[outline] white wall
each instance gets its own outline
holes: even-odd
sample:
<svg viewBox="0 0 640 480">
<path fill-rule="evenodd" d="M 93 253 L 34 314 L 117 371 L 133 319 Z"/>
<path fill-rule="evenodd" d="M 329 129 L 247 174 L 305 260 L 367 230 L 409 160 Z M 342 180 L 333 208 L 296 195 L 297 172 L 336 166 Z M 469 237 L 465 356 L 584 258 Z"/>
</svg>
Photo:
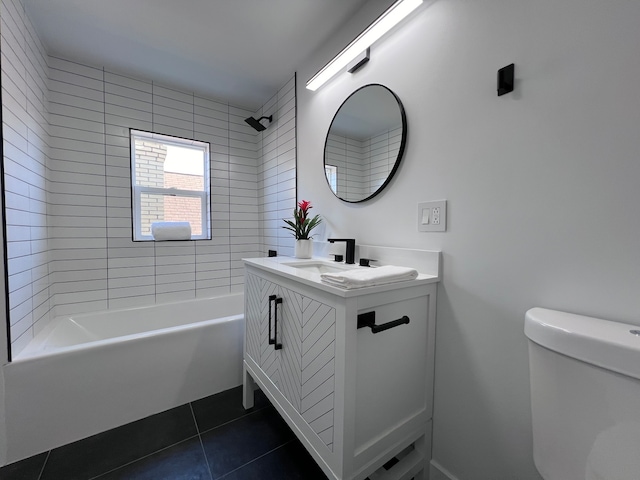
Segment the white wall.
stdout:
<svg viewBox="0 0 640 480">
<path fill-rule="evenodd" d="M 309 78 L 392 2 L 373 0 L 298 70 L 298 197 L 310 200 L 325 218 L 326 236 L 356 237 L 357 243 L 443 250 L 444 271 L 438 297 L 433 458 L 460 480 L 540 479 L 532 462 L 527 344 L 523 331 L 524 312 L 532 306 L 541 306 L 640 324 L 640 243 L 640 187 L 640 135 L 640 97 L 638 93 L 640 28 L 640 3 L 618 0 L 605 3 L 593 0 L 482 0 L 438 0 L 422 7 L 408 23 L 371 49 L 371 62 L 355 75 L 343 74 L 314 93 L 303 88 Z M 405 159 L 387 191 L 366 204 L 347 205 L 334 198 L 323 179 L 322 160 L 325 134 L 337 108 L 352 91 L 366 83 L 381 83 L 392 89 L 404 103 L 409 128 Z M 444 233 L 419 233 L 416 228 L 418 201 L 448 199 L 448 231 Z M 497 98 L 496 70 L 512 62 L 516 63 L 516 92 Z"/>
</svg>

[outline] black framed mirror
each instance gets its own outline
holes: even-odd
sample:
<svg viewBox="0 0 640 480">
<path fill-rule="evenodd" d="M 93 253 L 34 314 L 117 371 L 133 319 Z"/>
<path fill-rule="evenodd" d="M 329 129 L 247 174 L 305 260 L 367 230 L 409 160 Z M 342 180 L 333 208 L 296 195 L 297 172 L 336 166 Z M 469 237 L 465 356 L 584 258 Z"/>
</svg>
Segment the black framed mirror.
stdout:
<svg viewBox="0 0 640 480">
<path fill-rule="evenodd" d="M 388 185 L 398 168 L 404 152 L 407 132 L 406 117 L 402 103 L 395 93 L 385 86 L 378 84 L 370 84 L 362 87 L 351 94 L 342 104 L 335 115 L 329 128 L 325 142 L 324 157 L 325 176 L 331 190 L 341 200 L 352 203 L 364 202 L 376 196 Z"/>
</svg>

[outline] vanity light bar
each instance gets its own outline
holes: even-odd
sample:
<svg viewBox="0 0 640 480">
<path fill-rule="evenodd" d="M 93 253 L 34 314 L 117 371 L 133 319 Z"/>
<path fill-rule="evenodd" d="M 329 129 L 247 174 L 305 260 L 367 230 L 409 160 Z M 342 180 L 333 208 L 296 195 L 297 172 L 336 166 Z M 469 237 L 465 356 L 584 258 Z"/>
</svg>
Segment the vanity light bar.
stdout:
<svg viewBox="0 0 640 480">
<path fill-rule="evenodd" d="M 335 75 L 347 66 L 350 62 L 374 43 L 423 3 L 423 0 L 398 0 L 327 64 L 306 83 L 306 88 L 315 91 Z"/>
</svg>

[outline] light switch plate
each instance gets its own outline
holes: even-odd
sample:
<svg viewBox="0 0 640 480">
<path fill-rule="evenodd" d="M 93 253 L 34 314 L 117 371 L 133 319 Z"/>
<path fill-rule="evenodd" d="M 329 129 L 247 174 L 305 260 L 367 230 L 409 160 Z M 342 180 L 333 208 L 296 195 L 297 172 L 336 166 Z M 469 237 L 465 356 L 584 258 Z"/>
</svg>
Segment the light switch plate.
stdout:
<svg viewBox="0 0 640 480">
<path fill-rule="evenodd" d="M 417 219 L 418 223 L 418 231 L 427 232 L 442 232 L 446 231 L 446 200 L 439 200 L 441 201 L 420 202 L 418 205 Z"/>
</svg>

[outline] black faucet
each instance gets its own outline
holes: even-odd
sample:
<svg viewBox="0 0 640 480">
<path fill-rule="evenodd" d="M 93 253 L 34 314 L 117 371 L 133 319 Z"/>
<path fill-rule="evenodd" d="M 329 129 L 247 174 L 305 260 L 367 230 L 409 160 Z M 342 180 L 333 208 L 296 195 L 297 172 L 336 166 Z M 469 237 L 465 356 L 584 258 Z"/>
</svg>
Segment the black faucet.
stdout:
<svg viewBox="0 0 640 480">
<path fill-rule="evenodd" d="M 339 242 L 346 242 L 346 246 L 345 261 L 346 264 L 355 264 L 355 239 L 332 239 L 330 238 L 326 240 L 330 243 Z"/>
</svg>

